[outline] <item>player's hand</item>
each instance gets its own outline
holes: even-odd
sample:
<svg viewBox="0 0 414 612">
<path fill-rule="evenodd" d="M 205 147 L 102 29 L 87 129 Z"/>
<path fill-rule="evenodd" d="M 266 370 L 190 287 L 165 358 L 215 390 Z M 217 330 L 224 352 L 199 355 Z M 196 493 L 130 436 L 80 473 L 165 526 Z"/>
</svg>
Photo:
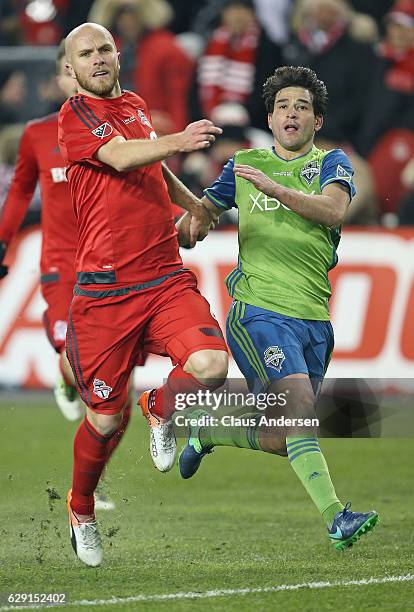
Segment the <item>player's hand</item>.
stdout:
<svg viewBox="0 0 414 612">
<path fill-rule="evenodd" d="M 0 278 L 2 278 L 6 276 L 8 272 L 8 266 L 3 265 L 3 261 L 6 253 L 7 247 L 6 243 L 2 241 L 0 241 Z"/>
<path fill-rule="evenodd" d="M 209 120 L 204 119 L 189 124 L 179 135 L 180 141 L 180 152 L 189 152 L 201 149 L 208 148 L 222 132 L 222 129 L 216 126 Z"/>
<path fill-rule="evenodd" d="M 197 241 L 204 240 L 210 229 L 214 228 L 218 219 L 217 215 L 210 211 L 201 203 L 197 208 L 197 212 L 192 214 L 190 226 L 190 243 L 193 247 Z"/>
<path fill-rule="evenodd" d="M 210 230 L 215 228 L 216 223 L 212 220 L 208 226 L 199 226 L 197 221 L 193 216 L 190 223 L 190 230 L 191 234 L 197 236 L 194 242 L 193 239 L 190 239 L 189 246 L 192 249 L 198 241 L 203 241 L 207 236 Z"/>
<path fill-rule="evenodd" d="M 234 171 L 235 175 L 245 179 L 252 183 L 259 191 L 270 197 L 277 197 L 277 183 L 273 181 L 261 171 L 248 165 L 240 164 L 234 164 Z"/>
</svg>

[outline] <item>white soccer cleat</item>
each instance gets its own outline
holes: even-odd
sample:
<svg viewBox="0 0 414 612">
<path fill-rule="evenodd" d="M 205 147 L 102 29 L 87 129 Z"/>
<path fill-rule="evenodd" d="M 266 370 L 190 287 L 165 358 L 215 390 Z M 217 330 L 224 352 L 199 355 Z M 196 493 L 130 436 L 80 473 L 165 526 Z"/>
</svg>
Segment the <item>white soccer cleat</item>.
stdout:
<svg viewBox="0 0 414 612">
<path fill-rule="evenodd" d="M 173 423 L 172 419 L 164 419 L 152 414 L 149 407 L 150 403 L 150 398 L 152 391 L 145 391 L 141 396 L 138 403 L 142 411 L 143 416 L 146 418 L 150 428 L 150 453 L 154 464 L 157 469 L 162 472 L 167 472 L 174 466 L 176 458 L 177 450 L 176 440 Z"/>
<path fill-rule="evenodd" d="M 79 419 L 83 416 L 83 412 L 80 400 L 75 388 L 75 387 L 67 385 L 62 376 L 60 376 L 57 381 L 54 388 L 54 394 L 57 405 L 66 419 L 70 421 L 74 421 Z"/>
<path fill-rule="evenodd" d="M 94 516 L 89 520 L 84 522 L 80 521 L 72 510 L 70 505 L 71 499 L 71 490 L 69 490 L 67 498 L 67 504 L 68 508 L 71 542 L 75 553 L 80 560 L 87 565 L 93 567 L 99 566 L 102 562 L 103 554 L 101 538 L 97 527 L 97 523 Z"/>
</svg>

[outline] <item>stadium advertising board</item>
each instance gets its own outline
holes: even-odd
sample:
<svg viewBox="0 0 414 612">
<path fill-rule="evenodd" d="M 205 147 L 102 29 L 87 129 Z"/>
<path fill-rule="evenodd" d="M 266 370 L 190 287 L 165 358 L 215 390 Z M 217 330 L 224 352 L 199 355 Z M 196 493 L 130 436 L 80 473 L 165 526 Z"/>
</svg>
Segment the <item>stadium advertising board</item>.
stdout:
<svg viewBox="0 0 414 612">
<path fill-rule="evenodd" d="M 411 378 L 414 368 L 414 231 L 368 231 L 346 230 L 339 248 L 340 264 L 329 274 L 333 290 L 331 309 L 336 339 L 336 346 L 329 372 L 330 377 Z M 44 303 L 39 290 L 38 269 L 41 235 L 37 227 L 22 233 L 13 252 L 9 275 L 0 283 L 0 385 L 43 388 L 53 386 L 57 371 L 57 362 L 54 352 L 48 343 L 42 325 Z M 183 260 L 198 276 L 201 290 L 212 306 L 212 310 L 224 330 L 226 313 L 230 303 L 223 280 L 235 265 L 237 250 L 237 234 L 232 232 L 215 232 L 193 250 L 182 250 Z M 136 371 L 136 384 L 142 387 L 155 386 L 170 369 L 169 359 L 151 357 L 145 366 Z M 229 370 L 232 377 L 241 376 L 233 361 Z"/>
</svg>

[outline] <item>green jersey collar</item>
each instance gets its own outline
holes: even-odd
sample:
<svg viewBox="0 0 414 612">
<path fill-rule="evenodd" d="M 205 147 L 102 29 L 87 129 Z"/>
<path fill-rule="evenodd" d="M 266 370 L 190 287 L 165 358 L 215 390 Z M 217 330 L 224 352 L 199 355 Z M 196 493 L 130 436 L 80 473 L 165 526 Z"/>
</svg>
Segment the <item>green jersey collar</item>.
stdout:
<svg viewBox="0 0 414 612">
<path fill-rule="evenodd" d="M 286 163 L 292 162 L 304 157 L 308 156 L 316 150 L 316 146 L 313 144 L 311 149 L 306 153 L 298 156 L 289 160 L 287 160 L 277 154 L 277 153 L 274 146 L 271 147 L 273 154 L 279 159 Z"/>
</svg>

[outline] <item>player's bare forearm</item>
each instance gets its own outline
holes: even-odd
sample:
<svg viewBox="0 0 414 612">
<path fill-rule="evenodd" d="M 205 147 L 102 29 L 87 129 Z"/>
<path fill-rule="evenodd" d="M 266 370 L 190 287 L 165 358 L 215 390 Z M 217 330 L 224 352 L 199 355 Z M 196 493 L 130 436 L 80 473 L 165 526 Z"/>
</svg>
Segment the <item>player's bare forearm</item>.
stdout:
<svg viewBox="0 0 414 612">
<path fill-rule="evenodd" d="M 165 164 L 162 164 L 163 175 L 167 185 L 168 191 L 171 201 L 192 214 L 197 215 L 200 209 L 201 203 L 200 199 L 195 196 L 178 178 Z"/>
<path fill-rule="evenodd" d="M 217 221 L 217 216 L 204 205 L 204 197 L 202 201 L 194 195 L 171 171 L 165 164 L 162 165 L 163 175 L 167 184 L 169 194 L 172 201 L 186 210 L 191 214 L 191 217 L 186 219 L 185 223 L 186 231 L 188 228 L 188 240 L 180 246 L 189 244 L 193 247 L 197 240 L 203 239 L 208 233 L 211 223 Z"/>
<path fill-rule="evenodd" d="M 120 172 L 125 172 L 166 159 L 177 153 L 188 152 L 209 147 L 222 130 L 208 120 L 200 120 L 189 125 L 181 132 L 153 139 L 137 139 L 127 140 L 121 136 L 116 136 L 106 143 L 98 150 L 97 155 L 99 160 Z"/>
<path fill-rule="evenodd" d="M 125 172 L 133 170 L 139 167 L 161 161 L 179 152 L 179 144 L 174 137 L 176 135 L 169 135 L 153 140 L 140 139 L 126 140 L 121 135 L 114 138 L 99 149 L 97 155 L 98 159 L 104 163 L 112 167 L 119 172 Z"/>
<path fill-rule="evenodd" d="M 171 200 L 189 212 L 192 216 L 186 219 L 184 223 L 187 238 L 182 238 L 180 243 L 180 230 L 179 233 L 179 242 L 180 246 L 194 246 L 197 240 L 203 239 L 207 235 L 214 216 L 203 204 L 201 200 L 194 195 L 172 172 L 165 164 L 162 164 L 163 174 L 166 181 Z"/>
<path fill-rule="evenodd" d="M 225 212 L 225 210 L 220 208 L 214 204 L 205 195 L 201 200 L 202 205 L 209 211 L 212 220 L 215 224 L 217 222 L 221 214 Z"/>
<path fill-rule="evenodd" d="M 333 197 L 327 194 L 316 195 L 304 194 L 298 191 L 276 184 L 278 186 L 274 191 L 274 197 L 295 212 L 306 219 L 330 227 L 336 227 L 342 223 L 346 213 L 349 203 L 349 194 L 346 188 L 339 186 L 342 192 L 342 198 Z"/>
<path fill-rule="evenodd" d="M 266 175 L 259 170 L 246 165 L 234 165 L 234 171 L 236 175 L 249 181 L 260 191 L 266 195 L 275 198 L 290 209 L 306 219 L 330 227 L 335 227 L 341 224 L 345 216 L 350 200 L 348 188 L 340 183 L 332 183 L 325 187 L 321 195 L 305 194 L 296 190 L 286 187 L 272 180 Z"/>
</svg>

